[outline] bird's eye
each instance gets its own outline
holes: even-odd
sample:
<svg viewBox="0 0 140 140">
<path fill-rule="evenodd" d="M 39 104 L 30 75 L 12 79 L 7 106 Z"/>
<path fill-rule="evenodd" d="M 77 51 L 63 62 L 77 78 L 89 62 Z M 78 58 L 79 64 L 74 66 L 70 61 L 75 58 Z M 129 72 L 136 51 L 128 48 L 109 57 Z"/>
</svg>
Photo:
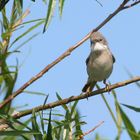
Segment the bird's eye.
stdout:
<svg viewBox="0 0 140 140">
<path fill-rule="evenodd" d="M 99 39 L 99 41 L 102 41 L 104 39 Z"/>
<path fill-rule="evenodd" d="M 90 41 L 92 46 L 93 42 L 93 41 Z"/>
</svg>

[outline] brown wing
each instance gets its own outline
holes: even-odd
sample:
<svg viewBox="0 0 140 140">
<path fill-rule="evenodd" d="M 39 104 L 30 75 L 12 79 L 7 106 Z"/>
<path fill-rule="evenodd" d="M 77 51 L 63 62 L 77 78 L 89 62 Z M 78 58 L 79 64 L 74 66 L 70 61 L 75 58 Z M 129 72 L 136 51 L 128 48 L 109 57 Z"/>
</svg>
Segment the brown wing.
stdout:
<svg viewBox="0 0 140 140">
<path fill-rule="evenodd" d="M 88 65 L 89 59 L 89 55 L 88 58 L 86 60 L 86 65 Z"/>
<path fill-rule="evenodd" d="M 116 60 L 113 54 L 112 53 L 112 58 L 114 64 Z"/>
</svg>

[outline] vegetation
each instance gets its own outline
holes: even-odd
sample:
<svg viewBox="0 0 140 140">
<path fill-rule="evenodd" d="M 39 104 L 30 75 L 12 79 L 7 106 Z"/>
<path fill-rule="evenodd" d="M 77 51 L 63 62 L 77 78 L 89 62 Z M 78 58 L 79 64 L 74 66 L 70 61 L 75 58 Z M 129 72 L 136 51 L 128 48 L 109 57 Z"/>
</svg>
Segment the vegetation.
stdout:
<svg viewBox="0 0 140 140">
<path fill-rule="evenodd" d="M 18 58 L 16 65 L 12 66 L 7 62 L 8 56 L 13 56 L 17 53 L 20 53 L 20 48 L 36 37 L 39 33 L 32 34 L 34 30 L 43 25 L 43 29 L 41 31 L 43 34 L 47 30 L 52 19 L 53 13 L 57 11 L 55 9 L 58 5 L 59 9 L 59 14 L 61 18 L 62 16 L 65 0 L 59 0 L 58 2 L 55 0 L 42 0 L 42 3 L 46 5 L 47 9 L 46 16 L 45 18 L 35 19 L 30 19 L 30 21 L 23 22 L 30 12 L 30 9 L 23 11 L 23 7 L 26 1 L 20 0 L 0 0 L 0 27 L 1 31 L 0 44 L 0 97 L 1 101 L 0 106 L 0 132 L 1 140 L 24 140 L 28 140 L 32 139 L 39 140 L 78 140 L 85 139 L 84 137 L 92 132 L 94 133 L 95 129 L 103 124 L 103 122 L 100 123 L 91 130 L 87 132 L 83 132 L 82 125 L 86 125 L 86 122 L 82 121 L 82 117 L 77 108 L 77 104 L 84 98 L 101 94 L 102 98 L 106 105 L 115 124 L 117 131 L 117 135 L 115 139 L 119 140 L 121 139 L 121 135 L 125 130 L 132 140 L 140 140 L 140 131 L 137 132 L 132 121 L 130 120 L 128 114 L 123 110 L 122 105 L 136 112 L 140 112 L 140 108 L 124 104 L 119 103 L 115 89 L 128 84 L 135 82 L 139 88 L 140 84 L 136 82 L 140 80 L 140 77 L 133 78 L 132 73 L 128 73 L 131 79 L 126 81 L 115 84 L 110 86 L 110 91 L 113 95 L 114 99 L 114 104 L 116 108 L 116 112 L 113 112 L 111 107 L 107 101 L 103 93 L 107 91 L 104 88 L 102 89 L 97 85 L 98 90 L 91 93 L 90 95 L 88 94 L 71 97 L 64 99 L 61 98 L 60 94 L 56 94 L 58 101 L 48 104 L 47 103 L 48 95 L 44 95 L 45 99 L 44 104 L 36 107 L 29 110 L 24 110 L 20 112 L 16 112 L 16 108 L 13 107 L 12 104 L 14 100 L 17 96 L 25 91 L 25 89 L 47 72 L 50 69 L 70 54 L 74 50 L 89 38 L 91 32 L 96 31 L 103 27 L 113 17 L 123 10 L 128 9 L 140 3 L 140 1 L 130 0 L 123 0 L 119 7 L 111 14 L 96 28 L 92 31 L 83 39 L 75 45 L 70 48 L 57 59 L 53 61 L 50 65 L 46 66 L 43 70 L 33 77 L 23 85 L 16 91 L 14 91 L 15 85 L 17 81 L 19 69 Z M 94 140 L 100 140 L 102 139 L 99 134 L 95 134 Z M 57 113 L 54 107 L 58 106 L 62 113 Z M 23 41 L 23 38 L 27 36 L 28 34 L 30 37 Z M 26 116 L 29 115 L 32 117 L 26 117 L 26 119 L 21 119 Z M 34 94 L 43 94 L 36 92 L 31 92 Z M 20 45 L 15 48 L 16 43 Z M 32 0 L 35 4 L 36 4 L 36 0 Z M 16 38 L 17 31 L 21 31 L 19 32 Z M 98 0 L 97 2 L 102 6 L 102 5 Z"/>
</svg>

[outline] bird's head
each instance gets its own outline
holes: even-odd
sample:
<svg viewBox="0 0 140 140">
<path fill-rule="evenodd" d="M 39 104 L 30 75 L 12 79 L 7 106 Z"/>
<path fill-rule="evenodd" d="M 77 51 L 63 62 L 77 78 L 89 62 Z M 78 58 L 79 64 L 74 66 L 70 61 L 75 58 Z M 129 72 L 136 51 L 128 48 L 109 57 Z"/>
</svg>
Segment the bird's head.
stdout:
<svg viewBox="0 0 140 140">
<path fill-rule="evenodd" d="M 90 37 L 91 45 L 97 43 L 102 43 L 103 45 L 107 45 L 107 41 L 103 35 L 99 32 L 93 32 Z"/>
</svg>

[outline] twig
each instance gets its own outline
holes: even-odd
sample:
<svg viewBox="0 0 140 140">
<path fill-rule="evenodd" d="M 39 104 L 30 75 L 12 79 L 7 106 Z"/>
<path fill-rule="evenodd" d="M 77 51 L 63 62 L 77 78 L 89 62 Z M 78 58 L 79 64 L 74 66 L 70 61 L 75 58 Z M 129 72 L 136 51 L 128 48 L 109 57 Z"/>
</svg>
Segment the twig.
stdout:
<svg viewBox="0 0 140 140">
<path fill-rule="evenodd" d="M 139 2 L 140 4 L 140 0 L 136 1 L 133 3 L 129 5 L 123 7 L 123 10 L 129 8 L 130 8 L 138 4 Z"/>
<path fill-rule="evenodd" d="M 103 121 L 101 122 L 92 129 L 87 132 L 85 132 L 82 136 L 81 134 L 80 139 L 84 139 L 82 138 L 92 132 L 99 127 L 105 122 Z"/>
<path fill-rule="evenodd" d="M 18 118 L 31 114 L 32 114 L 33 109 L 36 112 L 47 109 L 50 109 L 61 105 L 70 103 L 70 102 L 78 100 L 87 99 L 87 97 L 89 97 L 105 93 L 106 92 L 108 92 L 108 90 L 112 90 L 117 88 L 122 87 L 135 82 L 140 81 L 140 76 L 138 76 L 131 79 L 127 80 L 126 80 L 122 82 L 119 82 L 109 86 L 109 89 L 104 88 L 94 91 L 89 94 L 90 93 L 81 94 L 77 96 L 72 96 L 68 98 L 67 98 L 57 101 L 44 105 L 39 106 L 25 111 L 20 112 L 15 115 L 12 116 L 17 119 Z"/>
<path fill-rule="evenodd" d="M 66 57 L 70 55 L 73 50 L 74 50 L 87 40 L 90 36 L 91 33 L 97 31 L 101 28 L 108 22 L 116 15 L 122 10 L 123 10 L 123 8 L 125 5 L 129 0 L 124 0 L 120 6 L 111 14 L 98 26 L 89 33 L 81 40 L 78 43 L 71 47 L 65 52 L 50 64 L 48 65 L 40 72 L 35 76 L 33 77 L 27 82 L 23 85 L 16 91 L 6 99 L 0 104 L 0 110 L 3 107 L 18 95 L 23 92 L 24 89 L 26 88 L 41 77 L 48 71 L 58 63 L 64 59 Z"/>
<path fill-rule="evenodd" d="M 102 3 L 100 1 L 96 0 L 95 1 L 102 7 L 103 7 Z"/>
</svg>

